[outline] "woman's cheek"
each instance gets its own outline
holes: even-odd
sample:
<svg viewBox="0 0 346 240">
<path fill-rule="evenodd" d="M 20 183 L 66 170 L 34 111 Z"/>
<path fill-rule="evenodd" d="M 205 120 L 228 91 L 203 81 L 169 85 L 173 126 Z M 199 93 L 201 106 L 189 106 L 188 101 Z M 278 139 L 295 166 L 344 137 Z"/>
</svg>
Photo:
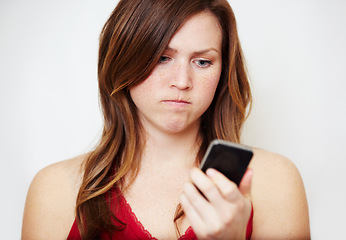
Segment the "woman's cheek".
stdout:
<svg viewBox="0 0 346 240">
<path fill-rule="evenodd" d="M 207 93 L 207 92 L 213 96 L 215 92 L 220 78 L 220 74 L 217 72 L 210 72 L 205 74 L 204 74 L 201 79 L 201 87 L 203 88 L 203 92 Z"/>
</svg>

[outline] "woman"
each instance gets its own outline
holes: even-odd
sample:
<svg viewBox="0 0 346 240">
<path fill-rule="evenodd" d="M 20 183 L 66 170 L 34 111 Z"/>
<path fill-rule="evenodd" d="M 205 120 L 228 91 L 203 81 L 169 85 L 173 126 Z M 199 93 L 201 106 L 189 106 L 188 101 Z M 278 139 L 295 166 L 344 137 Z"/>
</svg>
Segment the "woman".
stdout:
<svg viewBox="0 0 346 240">
<path fill-rule="evenodd" d="M 254 156 L 239 188 L 216 170 L 209 169 L 205 175 L 197 167 L 211 140 L 218 138 L 239 143 L 241 127 L 246 117 L 246 110 L 251 100 L 251 94 L 247 78 L 233 12 L 226 0 L 121 0 L 108 20 L 101 34 L 98 70 L 100 96 L 104 117 L 104 129 L 100 142 L 91 153 L 51 165 L 38 173 L 29 189 L 24 215 L 22 239 L 112 239 L 178 239 L 241 239 L 250 237 L 256 239 L 309 238 L 308 208 L 302 180 L 295 166 L 288 160 L 278 155 L 254 148 Z M 197 188 L 205 195 L 200 194 Z"/>
</svg>

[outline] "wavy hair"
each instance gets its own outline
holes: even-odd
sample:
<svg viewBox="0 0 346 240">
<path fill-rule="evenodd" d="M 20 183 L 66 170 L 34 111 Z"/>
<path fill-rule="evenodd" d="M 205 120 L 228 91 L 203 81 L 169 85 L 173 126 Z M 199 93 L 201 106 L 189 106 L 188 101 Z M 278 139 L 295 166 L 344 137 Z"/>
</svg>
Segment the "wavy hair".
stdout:
<svg viewBox="0 0 346 240">
<path fill-rule="evenodd" d="M 101 229 L 110 233 L 121 230 L 124 224 L 117 219 L 110 208 L 107 195 L 110 189 L 114 187 L 123 187 L 124 176 L 129 173 L 133 173 L 130 179 L 134 180 L 138 171 L 141 153 L 144 146 L 143 132 L 136 112 L 136 108 L 130 97 L 129 89 L 147 78 L 155 67 L 173 35 L 189 17 L 206 10 L 216 16 L 222 29 L 222 70 L 220 80 L 213 100 L 210 106 L 202 116 L 200 131 L 203 137 L 201 146 L 196 158 L 197 165 L 211 140 L 217 138 L 240 143 L 241 128 L 246 118 L 248 106 L 251 101 L 251 93 L 237 31 L 235 16 L 227 0 L 121 0 L 118 4 L 103 27 L 100 37 L 98 69 L 99 94 L 104 120 L 103 132 L 99 143 L 89 155 L 83 166 L 84 173 L 82 183 L 76 201 L 76 220 L 83 239 L 96 238 Z M 183 214 L 180 208 L 176 213 L 175 222 Z"/>
</svg>

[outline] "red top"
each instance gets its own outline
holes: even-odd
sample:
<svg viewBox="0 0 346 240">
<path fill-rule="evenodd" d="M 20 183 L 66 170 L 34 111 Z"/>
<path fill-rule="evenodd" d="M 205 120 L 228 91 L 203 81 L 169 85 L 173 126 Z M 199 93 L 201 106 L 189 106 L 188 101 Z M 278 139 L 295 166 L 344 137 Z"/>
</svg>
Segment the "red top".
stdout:
<svg viewBox="0 0 346 240">
<path fill-rule="evenodd" d="M 144 227 L 133 212 L 130 206 L 122 195 L 120 195 L 120 199 L 118 204 L 119 210 L 118 214 L 115 216 L 122 222 L 126 223 L 124 230 L 120 231 L 114 232 L 112 236 L 110 236 L 105 232 L 100 233 L 100 239 L 108 240 L 123 239 L 144 240 L 153 239 L 158 240 L 151 235 L 149 231 L 144 228 Z M 77 226 L 76 221 L 74 221 L 67 240 L 82 240 Z M 190 226 L 183 235 L 178 240 L 196 240 L 197 238 L 193 230 Z M 253 209 L 252 209 L 247 228 L 246 234 L 246 238 L 249 240 L 252 232 L 252 227 Z M 111 199 L 115 199 L 114 197 Z"/>
</svg>

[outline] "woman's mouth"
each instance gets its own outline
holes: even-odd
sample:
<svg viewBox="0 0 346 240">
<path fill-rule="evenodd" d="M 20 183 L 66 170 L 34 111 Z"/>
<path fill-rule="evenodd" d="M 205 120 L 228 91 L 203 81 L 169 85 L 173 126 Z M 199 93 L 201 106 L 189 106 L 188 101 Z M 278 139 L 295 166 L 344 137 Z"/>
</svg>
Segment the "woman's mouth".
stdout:
<svg viewBox="0 0 346 240">
<path fill-rule="evenodd" d="M 173 99 L 171 100 L 163 100 L 162 102 L 169 105 L 176 106 L 186 106 L 191 104 L 191 102 L 185 100 Z"/>
</svg>

